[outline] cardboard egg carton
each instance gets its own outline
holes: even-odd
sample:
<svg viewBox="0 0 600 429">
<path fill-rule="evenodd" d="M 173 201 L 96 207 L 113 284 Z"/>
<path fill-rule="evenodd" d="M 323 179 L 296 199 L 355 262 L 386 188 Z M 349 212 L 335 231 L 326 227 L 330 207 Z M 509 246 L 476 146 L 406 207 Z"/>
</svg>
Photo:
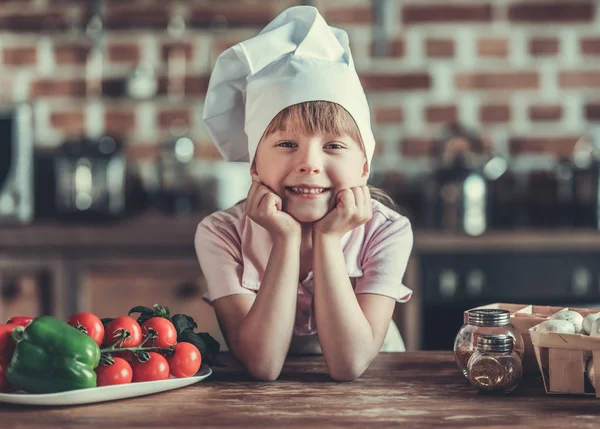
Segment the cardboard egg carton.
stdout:
<svg viewBox="0 0 600 429">
<path fill-rule="evenodd" d="M 594 385 L 600 387 L 600 337 L 592 337 L 585 334 L 569 334 L 553 332 L 539 332 L 536 325 L 529 329 L 531 339 L 539 369 L 542 375 L 545 389 L 548 394 L 556 394 L 594 395 L 600 399 L 600 389 L 595 389 Z M 590 314 L 600 313 L 600 308 L 582 308 L 564 307 L 557 311 L 566 309 L 576 311 L 584 317 Z M 591 383 L 586 372 L 588 361 L 593 358 L 593 361 L 588 369 L 593 369 Z"/>
</svg>

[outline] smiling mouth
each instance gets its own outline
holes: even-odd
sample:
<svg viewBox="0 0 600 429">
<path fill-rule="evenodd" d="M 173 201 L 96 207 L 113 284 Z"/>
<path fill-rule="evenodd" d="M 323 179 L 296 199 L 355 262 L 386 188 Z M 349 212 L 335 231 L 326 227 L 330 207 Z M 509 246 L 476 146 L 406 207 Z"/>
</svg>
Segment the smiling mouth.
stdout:
<svg viewBox="0 0 600 429">
<path fill-rule="evenodd" d="M 293 193 L 298 194 L 316 195 L 325 193 L 325 192 L 329 191 L 329 188 L 311 188 L 291 187 L 286 187 L 287 190 Z"/>
</svg>

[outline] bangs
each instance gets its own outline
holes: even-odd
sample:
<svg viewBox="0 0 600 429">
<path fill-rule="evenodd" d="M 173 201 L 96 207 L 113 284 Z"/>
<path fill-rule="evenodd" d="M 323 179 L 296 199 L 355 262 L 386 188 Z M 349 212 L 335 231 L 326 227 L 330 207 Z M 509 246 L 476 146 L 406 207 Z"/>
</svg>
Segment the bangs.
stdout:
<svg viewBox="0 0 600 429">
<path fill-rule="evenodd" d="M 337 136 L 348 135 L 362 146 L 362 140 L 357 126 L 351 115 L 342 107 L 335 103 L 324 101 L 311 101 L 290 106 L 281 111 L 270 123 L 265 132 L 263 138 L 269 135 L 279 131 L 287 132 L 293 134 L 311 135 L 314 134 L 325 134 Z"/>
</svg>

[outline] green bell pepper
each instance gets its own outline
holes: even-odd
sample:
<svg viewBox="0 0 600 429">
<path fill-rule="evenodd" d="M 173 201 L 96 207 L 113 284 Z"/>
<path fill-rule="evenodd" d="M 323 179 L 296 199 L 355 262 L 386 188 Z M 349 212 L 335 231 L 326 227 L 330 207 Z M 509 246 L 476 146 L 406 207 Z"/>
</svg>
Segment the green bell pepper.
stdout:
<svg viewBox="0 0 600 429">
<path fill-rule="evenodd" d="M 96 387 L 96 374 L 94 369 L 98 366 L 101 354 L 99 347 L 89 336 L 61 320 L 51 316 L 42 316 L 33 320 L 26 328 L 19 326 L 13 330 L 13 337 L 18 342 L 7 370 L 7 378 L 14 387 L 30 393 L 52 393 L 92 387 Z"/>
</svg>

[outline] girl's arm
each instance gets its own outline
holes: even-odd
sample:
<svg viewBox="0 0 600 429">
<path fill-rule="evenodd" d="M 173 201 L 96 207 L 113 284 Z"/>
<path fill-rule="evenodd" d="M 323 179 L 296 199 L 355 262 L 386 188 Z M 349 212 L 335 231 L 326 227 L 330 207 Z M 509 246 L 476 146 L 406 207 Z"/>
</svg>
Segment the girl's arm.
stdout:
<svg viewBox="0 0 600 429">
<path fill-rule="evenodd" d="M 290 344 L 294 327 L 299 271 L 299 256 L 300 242 L 299 238 L 282 238 L 274 242 L 263 280 L 256 296 L 240 294 L 225 297 L 215 301 L 214 305 L 218 320 L 229 347 L 234 355 L 254 378 L 269 381 L 277 379 L 282 369 Z"/>
<path fill-rule="evenodd" d="M 333 234 L 327 234 L 316 231 L 314 235 L 314 260 L 313 264 L 314 282 L 315 315 L 320 343 L 331 377 L 339 381 L 356 379 L 367 369 L 371 362 L 377 355 L 385 339 L 396 301 L 386 296 L 371 294 L 356 295 L 348 278 L 340 236 Z"/>
</svg>

